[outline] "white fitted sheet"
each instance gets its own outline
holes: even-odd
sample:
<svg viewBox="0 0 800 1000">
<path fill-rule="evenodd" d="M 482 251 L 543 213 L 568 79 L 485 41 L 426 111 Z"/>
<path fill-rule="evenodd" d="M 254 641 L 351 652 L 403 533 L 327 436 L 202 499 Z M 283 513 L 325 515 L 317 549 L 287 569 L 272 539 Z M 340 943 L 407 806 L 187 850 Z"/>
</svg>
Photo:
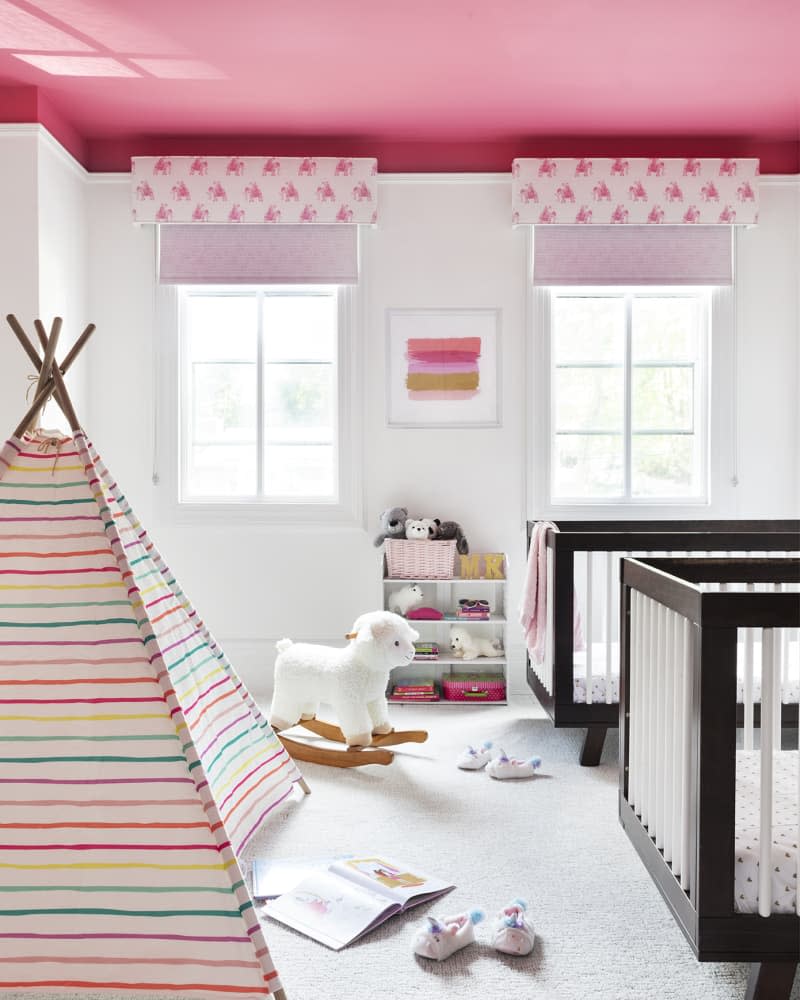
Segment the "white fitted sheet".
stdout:
<svg viewBox="0 0 800 1000">
<path fill-rule="evenodd" d="M 774 763 L 775 779 L 773 785 L 773 839 L 771 855 L 771 912 L 777 914 L 794 913 L 796 906 L 798 851 L 798 753 L 794 751 L 782 751 L 775 754 Z M 759 834 L 760 830 L 760 755 L 758 751 L 738 751 L 735 822 L 735 908 L 739 913 L 758 913 Z"/>
<path fill-rule="evenodd" d="M 788 674 L 782 681 L 782 700 L 784 704 L 798 704 L 800 700 L 800 645 L 794 638 L 789 645 Z M 606 643 L 594 642 L 592 653 L 592 699 L 593 703 L 606 701 Z M 586 703 L 586 651 L 575 652 L 573 660 L 573 703 Z M 616 705 L 619 701 L 619 644 L 613 641 L 611 648 L 610 702 Z M 753 688 L 754 703 L 760 703 L 761 694 L 760 641 L 754 642 Z M 737 656 L 737 701 L 744 704 L 744 644 L 740 639 Z"/>
</svg>

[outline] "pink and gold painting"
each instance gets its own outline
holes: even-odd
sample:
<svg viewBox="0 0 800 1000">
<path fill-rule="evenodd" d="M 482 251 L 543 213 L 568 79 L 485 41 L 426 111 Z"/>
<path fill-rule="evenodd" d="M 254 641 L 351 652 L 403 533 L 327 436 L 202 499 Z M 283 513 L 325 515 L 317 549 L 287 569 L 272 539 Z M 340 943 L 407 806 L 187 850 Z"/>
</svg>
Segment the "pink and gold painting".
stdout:
<svg viewBox="0 0 800 1000">
<path fill-rule="evenodd" d="M 398 309 L 388 311 L 387 332 L 387 419 L 390 426 L 497 426 L 500 422 L 500 403 L 498 391 L 499 356 L 499 309 L 444 309 L 412 310 Z"/>
<path fill-rule="evenodd" d="M 471 399 L 480 391 L 480 374 L 479 361 L 481 354 L 481 337 L 454 337 L 450 338 L 410 338 L 407 342 L 408 369 L 406 383 L 410 398 L 423 401 L 438 400 Z"/>
</svg>

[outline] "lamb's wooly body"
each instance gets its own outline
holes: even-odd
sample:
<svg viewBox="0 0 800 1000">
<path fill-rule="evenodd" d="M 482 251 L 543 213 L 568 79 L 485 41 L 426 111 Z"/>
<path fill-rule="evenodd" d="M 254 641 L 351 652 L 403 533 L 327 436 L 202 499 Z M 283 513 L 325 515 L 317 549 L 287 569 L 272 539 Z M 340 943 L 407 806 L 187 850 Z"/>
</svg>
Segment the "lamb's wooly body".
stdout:
<svg viewBox="0 0 800 1000">
<path fill-rule="evenodd" d="M 389 612 L 379 611 L 363 615 L 355 622 L 352 631 L 357 635 L 345 648 L 299 643 L 284 638 L 275 645 L 279 653 L 275 663 L 274 692 L 269 724 L 277 731 L 291 727 L 299 721 L 316 715 L 320 701 L 333 706 L 348 746 L 368 746 L 373 735 L 391 732 L 385 691 L 391 669 L 412 662 L 414 655 L 414 641 L 420 637 L 401 616 Z"/>
</svg>

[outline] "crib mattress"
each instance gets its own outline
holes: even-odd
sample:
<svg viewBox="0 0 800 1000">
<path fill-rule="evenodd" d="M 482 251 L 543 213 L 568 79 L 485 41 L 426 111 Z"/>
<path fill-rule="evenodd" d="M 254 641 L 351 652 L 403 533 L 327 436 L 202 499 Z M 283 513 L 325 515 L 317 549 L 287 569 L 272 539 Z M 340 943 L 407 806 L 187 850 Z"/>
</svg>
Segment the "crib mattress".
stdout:
<svg viewBox="0 0 800 1000">
<path fill-rule="evenodd" d="M 606 648 L 604 643 L 594 643 L 593 648 L 592 671 L 592 703 L 606 702 Z M 800 672 L 797 643 L 793 643 L 790 651 L 788 671 L 789 676 L 782 681 L 782 703 L 787 704 L 800 704 Z M 573 665 L 573 703 L 586 703 L 586 652 L 574 652 Z M 610 702 L 615 704 L 619 703 L 619 649 L 617 643 L 613 643 L 611 654 L 612 669 L 610 677 Z M 756 643 L 754 651 L 753 682 L 753 693 L 754 703 L 761 703 L 760 644 Z M 740 643 L 738 654 L 737 679 L 737 703 L 744 704 L 744 681 L 743 648 Z"/>
<path fill-rule="evenodd" d="M 794 913 L 796 906 L 798 850 L 800 840 L 798 833 L 798 752 L 783 751 L 775 754 L 775 772 L 773 814 L 773 839 L 771 855 L 771 912 L 778 914 Z M 735 908 L 739 913 L 753 914 L 758 912 L 759 832 L 760 753 L 756 751 L 738 751 L 737 756 L 737 771 L 735 835 Z"/>
</svg>

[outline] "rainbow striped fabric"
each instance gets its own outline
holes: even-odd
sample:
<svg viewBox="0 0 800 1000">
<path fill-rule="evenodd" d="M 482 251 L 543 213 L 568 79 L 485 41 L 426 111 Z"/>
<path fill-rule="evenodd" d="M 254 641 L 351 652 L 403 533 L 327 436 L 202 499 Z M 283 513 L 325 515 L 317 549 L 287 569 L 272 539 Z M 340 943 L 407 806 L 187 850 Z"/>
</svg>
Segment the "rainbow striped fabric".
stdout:
<svg viewBox="0 0 800 1000">
<path fill-rule="evenodd" d="M 29 435 L 8 441 L 0 452 L 0 991 L 209 997 L 221 994 L 264 997 L 280 985 L 235 856 L 276 805 L 289 795 L 300 774 L 186 598 L 82 431 L 70 438 Z"/>
</svg>

